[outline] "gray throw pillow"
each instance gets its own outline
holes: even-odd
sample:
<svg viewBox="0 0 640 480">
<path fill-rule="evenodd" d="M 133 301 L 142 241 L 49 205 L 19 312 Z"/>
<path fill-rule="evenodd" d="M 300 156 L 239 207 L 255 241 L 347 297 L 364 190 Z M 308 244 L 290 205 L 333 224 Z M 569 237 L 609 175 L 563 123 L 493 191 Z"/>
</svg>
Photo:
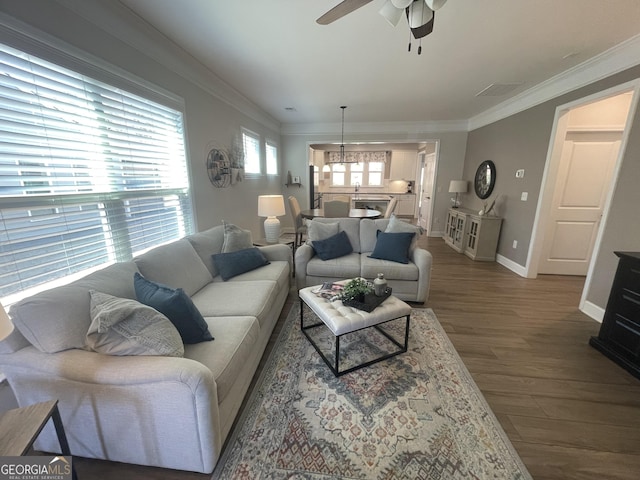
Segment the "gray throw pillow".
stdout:
<svg viewBox="0 0 640 480">
<path fill-rule="evenodd" d="M 125 299 L 92 290 L 90 294 L 90 311 L 92 322 L 87 333 L 85 344 L 87 349 L 103 354 L 119 356 L 136 355 L 153 355 L 182 357 L 184 353 L 184 347 L 180 335 L 175 327 L 168 318 L 156 310 L 131 299 Z"/>
<path fill-rule="evenodd" d="M 222 248 L 222 253 L 228 253 L 253 247 L 251 232 L 249 230 L 245 230 L 233 224 L 227 223 L 223 221 L 224 229 L 224 240 Z"/>
<path fill-rule="evenodd" d="M 307 244 L 312 246 L 314 241 L 321 241 L 326 239 L 335 235 L 339 232 L 339 222 L 331 223 L 326 223 L 318 222 L 311 220 L 307 222 Z"/>
</svg>

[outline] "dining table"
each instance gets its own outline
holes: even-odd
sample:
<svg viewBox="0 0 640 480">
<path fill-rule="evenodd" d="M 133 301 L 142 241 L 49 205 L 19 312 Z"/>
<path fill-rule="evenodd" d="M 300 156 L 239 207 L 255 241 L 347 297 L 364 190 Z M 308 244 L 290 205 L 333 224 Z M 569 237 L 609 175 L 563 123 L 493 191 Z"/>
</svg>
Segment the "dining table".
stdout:
<svg viewBox="0 0 640 480">
<path fill-rule="evenodd" d="M 370 219 L 380 218 L 383 214 L 379 211 L 374 209 L 358 208 L 353 208 L 349 210 L 349 217 L 354 218 L 372 218 Z M 324 210 L 321 208 L 311 209 L 301 210 L 300 214 L 304 218 L 308 219 L 312 219 L 316 217 L 324 217 Z"/>
</svg>

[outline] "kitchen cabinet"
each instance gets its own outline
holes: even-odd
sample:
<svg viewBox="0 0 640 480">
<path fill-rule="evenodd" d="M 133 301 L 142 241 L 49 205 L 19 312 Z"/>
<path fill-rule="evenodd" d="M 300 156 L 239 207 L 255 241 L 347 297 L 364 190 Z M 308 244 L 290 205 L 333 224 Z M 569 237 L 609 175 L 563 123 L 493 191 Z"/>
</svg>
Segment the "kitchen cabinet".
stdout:
<svg viewBox="0 0 640 480">
<path fill-rule="evenodd" d="M 390 175 L 389 180 L 416 180 L 416 172 L 418 155 L 416 151 L 410 151 L 394 150 L 391 157 Z"/>
<path fill-rule="evenodd" d="M 413 218 L 415 213 L 416 195 L 414 194 L 402 194 L 400 195 L 396 195 L 398 202 L 396 207 L 395 212 L 397 216 L 409 217 Z"/>
</svg>

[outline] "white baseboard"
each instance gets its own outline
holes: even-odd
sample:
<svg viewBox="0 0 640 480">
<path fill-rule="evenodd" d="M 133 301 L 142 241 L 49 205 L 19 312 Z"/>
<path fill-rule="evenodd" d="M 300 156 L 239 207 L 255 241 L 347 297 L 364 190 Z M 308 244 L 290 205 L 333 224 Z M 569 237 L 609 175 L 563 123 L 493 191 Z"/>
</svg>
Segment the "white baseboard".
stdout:
<svg viewBox="0 0 640 480">
<path fill-rule="evenodd" d="M 581 311 L 596 321 L 602 323 L 603 317 L 604 319 L 605 309 L 586 300 L 580 308 Z"/>
<path fill-rule="evenodd" d="M 432 230 L 429 235 L 429 237 L 444 237 L 444 231 L 434 231 Z"/>
<path fill-rule="evenodd" d="M 498 254 L 496 257 L 496 262 L 502 265 L 517 274 L 521 276 L 526 278 L 526 268 L 507 258 L 503 256 Z"/>
</svg>

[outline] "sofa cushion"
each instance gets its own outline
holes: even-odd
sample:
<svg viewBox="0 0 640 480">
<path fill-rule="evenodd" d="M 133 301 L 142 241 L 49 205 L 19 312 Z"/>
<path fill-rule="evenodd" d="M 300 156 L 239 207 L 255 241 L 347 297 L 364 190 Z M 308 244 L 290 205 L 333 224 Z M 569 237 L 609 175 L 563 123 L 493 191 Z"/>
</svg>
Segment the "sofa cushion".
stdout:
<svg viewBox="0 0 640 480">
<path fill-rule="evenodd" d="M 213 261 L 222 279 L 226 281 L 236 276 L 256 269 L 268 264 L 269 262 L 259 249 L 254 247 L 244 249 L 227 253 L 213 254 Z"/>
<path fill-rule="evenodd" d="M 389 223 L 389 219 L 362 219 L 360 223 L 360 252 L 362 253 L 366 252 L 368 254 L 374 250 L 377 239 L 377 230 L 385 231 Z"/>
<path fill-rule="evenodd" d="M 250 316 L 223 316 L 205 317 L 209 329 L 216 338 L 215 348 L 211 348 L 210 344 L 201 344 L 185 345 L 185 357 L 199 362 L 211 370 L 216 383 L 218 399 L 218 403 L 222 403 L 237 380 L 240 373 L 253 351 L 260 335 L 260 330 L 257 318 Z"/>
<path fill-rule="evenodd" d="M 153 308 L 130 299 L 124 299 L 92 290 L 90 293 L 92 322 L 86 335 L 86 345 L 89 350 L 104 354 L 121 356 L 132 355 L 157 355 L 181 357 L 185 353 L 181 337 L 175 327 L 168 318 Z"/>
<path fill-rule="evenodd" d="M 149 280 L 163 284 L 175 289 L 180 287 L 189 297 L 212 281 L 212 276 L 188 240 L 182 239 L 171 243 L 157 247 L 134 259 L 142 275 Z"/>
<path fill-rule="evenodd" d="M 216 282 L 208 285 L 192 297 L 193 302 L 204 317 L 224 316 L 252 316 L 257 318 L 261 325 L 280 291 L 275 281 L 263 280 L 257 280 L 249 282 L 232 281 L 226 282 Z"/>
<path fill-rule="evenodd" d="M 173 289 L 167 286 L 151 281 L 136 273 L 134 277 L 134 285 L 138 301 L 154 308 L 166 316 L 176 327 L 185 345 L 205 341 L 210 341 L 214 339 L 207 328 L 207 324 L 193 302 L 181 288 Z"/>
<path fill-rule="evenodd" d="M 410 245 L 415 233 L 402 232 L 398 233 L 387 233 L 378 231 L 376 245 L 370 257 L 385 260 L 407 264 L 409 260 L 408 254 Z"/>
<path fill-rule="evenodd" d="M 218 273 L 213 263 L 212 254 L 222 253 L 222 246 L 224 242 L 224 226 L 217 226 L 205 231 L 190 235 L 186 238 L 191 244 L 203 263 L 209 271 L 212 277 L 215 277 Z"/>
<path fill-rule="evenodd" d="M 313 241 L 312 245 L 316 253 L 320 259 L 325 261 L 343 256 L 354 252 L 346 232 L 342 231 L 324 240 Z"/>
<path fill-rule="evenodd" d="M 351 278 L 360 276 L 361 267 L 360 254 L 355 252 L 345 256 L 325 261 L 321 260 L 319 257 L 315 256 L 308 261 L 306 276 L 317 277 L 328 277 L 342 279 Z"/>
<path fill-rule="evenodd" d="M 10 310 L 14 325 L 25 338 L 41 352 L 52 353 L 74 348 L 83 348 L 87 331 L 91 322 L 90 311 L 90 298 L 89 291 L 93 289 L 119 297 L 136 299 L 133 283 L 133 274 L 139 271 L 133 262 L 123 262 L 106 267 L 68 285 L 50 289 L 27 298 L 13 305 Z"/>
<path fill-rule="evenodd" d="M 248 282 L 258 280 L 271 280 L 276 282 L 278 286 L 278 289 L 288 289 L 290 281 L 290 273 L 289 263 L 285 261 L 270 261 L 270 263 L 258 269 L 241 274 L 230 279 L 229 282 Z M 224 282 L 219 274 L 214 278 L 214 282 Z"/>
<path fill-rule="evenodd" d="M 339 233 L 339 226 L 338 222 L 322 222 L 320 218 L 315 220 L 311 220 L 307 222 L 307 244 L 312 245 L 314 241 L 321 241 Z"/>
<path fill-rule="evenodd" d="M 361 272 L 360 276 L 370 279 L 375 279 L 378 273 L 383 272 L 386 279 L 391 281 L 396 280 L 417 281 L 419 277 L 419 270 L 416 264 L 411 261 L 407 264 L 386 260 L 371 258 L 366 254 L 361 255 Z M 394 291 L 395 294 L 395 286 Z"/>
<path fill-rule="evenodd" d="M 251 231 L 242 229 L 234 224 L 227 223 L 223 221 L 224 231 L 224 242 L 222 248 L 222 253 L 233 252 L 253 247 Z"/>
</svg>

